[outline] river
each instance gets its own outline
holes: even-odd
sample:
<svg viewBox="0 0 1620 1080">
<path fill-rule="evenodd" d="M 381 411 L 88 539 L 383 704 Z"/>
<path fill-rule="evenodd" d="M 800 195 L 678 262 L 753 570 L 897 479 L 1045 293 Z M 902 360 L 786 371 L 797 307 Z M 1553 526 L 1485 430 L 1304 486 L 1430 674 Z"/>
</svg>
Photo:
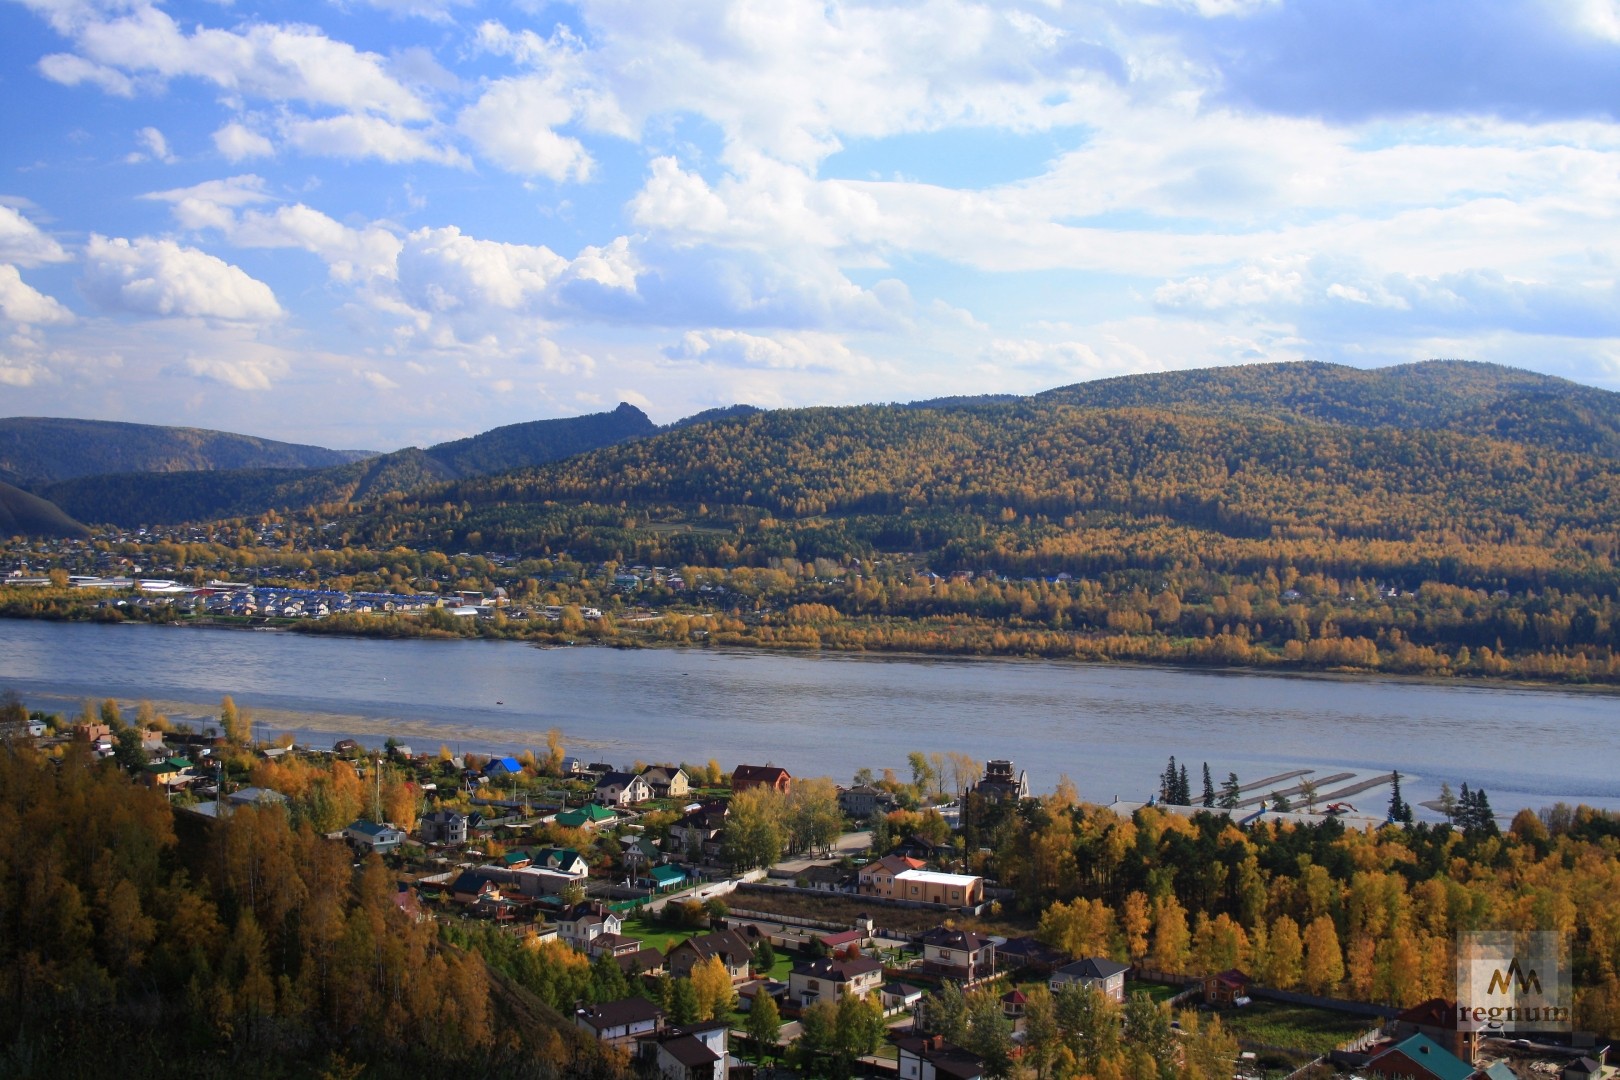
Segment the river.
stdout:
<svg viewBox="0 0 1620 1080">
<path fill-rule="evenodd" d="M 1600 692 L 1032 661 L 907 658 L 695 649 L 619 650 L 596 647 L 542 649 L 514 642 L 386 640 L 173 627 L 0 620 L 0 688 L 14 688 L 32 707 L 74 711 L 85 698 L 150 699 L 175 719 L 202 719 L 228 694 L 253 715 L 260 738 L 288 731 L 319 746 L 349 735 L 378 745 L 390 733 L 419 751 L 440 746 L 482 752 L 543 746 L 547 729 L 560 728 L 568 753 L 625 766 L 634 760 L 777 764 L 797 775 L 828 775 L 846 784 L 859 767 L 891 767 L 906 779 L 908 751 L 960 751 L 978 758 L 1011 758 L 1040 793 L 1067 774 L 1088 801 L 1147 798 L 1170 754 L 1188 765 L 1196 798 L 1206 760 L 1218 784 L 1230 770 L 1246 781 L 1299 768 L 1364 775 L 1399 769 L 1408 802 L 1432 799 L 1442 780 L 1486 789 L 1498 814 L 1562 800 L 1620 810 L 1620 698 Z M 1354 800 L 1364 812 L 1382 813 L 1388 790 L 1373 790 Z"/>
</svg>

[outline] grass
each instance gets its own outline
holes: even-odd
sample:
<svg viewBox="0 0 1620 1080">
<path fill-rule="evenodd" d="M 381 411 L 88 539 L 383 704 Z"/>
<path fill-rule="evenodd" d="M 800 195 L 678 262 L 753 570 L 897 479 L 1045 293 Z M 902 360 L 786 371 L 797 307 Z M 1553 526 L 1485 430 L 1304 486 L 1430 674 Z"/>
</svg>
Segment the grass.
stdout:
<svg viewBox="0 0 1620 1080">
<path fill-rule="evenodd" d="M 1338 1045 L 1372 1028 L 1376 1023 L 1374 1018 L 1299 1005 L 1260 1000 L 1242 1008 L 1221 1010 L 1221 1024 L 1240 1039 L 1255 1043 L 1291 1048 L 1313 1055 L 1330 1052 Z"/>
<path fill-rule="evenodd" d="M 1130 995 L 1139 992 L 1145 992 L 1156 1003 L 1168 1000 L 1184 990 L 1183 986 L 1154 982 L 1132 980 L 1127 983 L 1126 990 L 1127 999 Z"/>
<path fill-rule="evenodd" d="M 676 929 L 656 920 L 649 921 L 639 915 L 623 919 L 622 932 L 624 936 L 637 938 L 643 941 L 644 946 L 656 948 L 666 953 L 674 946 L 692 937 L 709 932 L 705 929 Z"/>
</svg>

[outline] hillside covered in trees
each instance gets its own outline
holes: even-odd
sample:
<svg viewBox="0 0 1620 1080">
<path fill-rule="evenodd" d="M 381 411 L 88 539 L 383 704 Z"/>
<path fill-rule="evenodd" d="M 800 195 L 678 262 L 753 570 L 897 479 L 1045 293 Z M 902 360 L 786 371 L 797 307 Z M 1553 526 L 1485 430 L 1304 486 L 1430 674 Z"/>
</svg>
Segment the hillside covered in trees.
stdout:
<svg viewBox="0 0 1620 1080">
<path fill-rule="evenodd" d="M 247 514 L 186 530 L 189 542 L 144 551 L 142 563 L 218 575 L 249 567 L 261 579 L 412 591 L 506 588 L 519 614 L 496 625 L 335 619 L 319 629 L 361 632 L 446 632 L 968 653 L 1620 681 L 1620 460 L 1601 452 L 1617 414 L 1616 394 L 1486 365 L 1440 362 L 1370 373 L 1321 365 L 1281 365 L 1139 377 L 1011 401 L 972 399 L 937 407 L 873 406 L 765 411 L 738 409 L 528 469 L 446 481 L 357 503 L 345 486 L 307 490 L 304 512 Z M 1470 416 L 1529 417 L 1532 398 L 1563 420 L 1530 440 L 1471 430 Z M 591 625 L 523 621 L 522 613 L 572 605 L 600 606 L 609 617 Z M 41 597 L 7 605 L 14 614 L 62 614 L 62 602 Z M 1122 404 L 1093 405 L 1062 400 L 1081 391 Z M 634 629 L 612 618 L 638 607 Z M 631 565 L 672 571 L 621 576 Z"/>
<path fill-rule="evenodd" d="M 198 521 L 329 503 L 359 502 L 460 478 L 507 471 L 551 461 L 656 431 L 655 425 L 636 407 L 623 403 L 613 412 L 511 425 L 423 450 L 415 447 L 320 468 L 235 467 L 222 471 L 119 470 L 108 474 L 82 475 L 43 487 L 41 492 L 70 512 L 92 520 L 128 526 Z M 273 456 L 255 463 L 261 466 L 276 465 Z"/>
<path fill-rule="evenodd" d="M 229 470 L 253 467 L 319 468 L 346 463 L 366 456 L 363 452 L 333 450 L 211 430 L 95 420 L 30 417 L 0 418 L 0 480 L 33 490 L 70 478 L 111 473 L 162 473 L 204 470 Z"/>
</svg>

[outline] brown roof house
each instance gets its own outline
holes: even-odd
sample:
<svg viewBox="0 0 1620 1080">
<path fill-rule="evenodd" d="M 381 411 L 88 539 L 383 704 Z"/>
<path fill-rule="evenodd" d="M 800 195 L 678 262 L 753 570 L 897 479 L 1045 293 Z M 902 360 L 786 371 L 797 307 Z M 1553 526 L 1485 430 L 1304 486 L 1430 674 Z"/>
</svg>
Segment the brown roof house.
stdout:
<svg viewBox="0 0 1620 1080">
<path fill-rule="evenodd" d="M 803 1008 L 821 1000 L 835 1001 L 844 996 L 864 997 L 879 990 L 882 984 L 883 968 L 881 962 L 863 957 L 850 959 L 827 958 L 799 963 L 791 969 L 789 983 L 791 1000 Z"/>
<path fill-rule="evenodd" d="M 1435 997 L 1397 1014 L 1390 1023 L 1391 1030 L 1398 1038 L 1421 1033 L 1463 1061 L 1473 1063 L 1478 1061 L 1480 1046 L 1480 1033 L 1460 1028 L 1457 1006 L 1454 1002 L 1445 998 Z"/>
<path fill-rule="evenodd" d="M 995 973 L 995 946 L 988 937 L 966 931 L 940 926 L 927 932 L 916 940 L 923 950 L 923 970 L 927 973 L 970 984 Z"/>
<path fill-rule="evenodd" d="M 578 1007 L 575 1014 L 575 1025 L 591 1033 L 600 1041 L 615 1046 L 629 1046 L 639 1038 L 651 1036 L 661 1029 L 664 1017 L 663 1009 L 645 998 L 634 997 L 620 1000 Z"/>
<path fill-rule="evenodd" d="M 1246 998 L 1247 986 L 1253 980 L 1245 973 L 1235 968 L 1207 976 L 1202 980 L 1203 998 L 1206 1004 L 1218 1006 L 1229 1006 L 1235 1004 L 1239 998 Z"/>
<path fill-rule="evenodd" d="M 731 784 L 733 792 L 738 792 L 759 786 L 768 786 L 784 794 L 790 793 L 791 776 L 784 768 L 768 765 L 762 766 L 740 765 L 733 771 Z"/>
<path fill-rule="evenodd" d="M 898 1057 L 898 1075 L 901 1080 L 981 1080 L 985 1072 L 984 1059 L 936 1035 L 923 1037 L 904 1037 L 895 1040 Z"/>
<path fill-rule="evenodd" d="M 765 937 L 752 923 L 713 933 L 690 938 L 671 949 L 667 955 L 667 965 L 671 974 L 677 977 L 688 977 L 695 965 L 717 955 L 725 965 L 734 983 L 748 979 L 754 946 Z"/>
<path fill-rule="evenodd" d="M 1088 957 L 1056 969 L 1049 979 L 1049 989 L 1055 993 L 1068 983 L 1077 983 L 1083 987 L 1096 989 L 1109 999 L 1122 1004 L 1125 999 L 1125 978 L 1128 966 L 1107 958 Z"/>
</svg>

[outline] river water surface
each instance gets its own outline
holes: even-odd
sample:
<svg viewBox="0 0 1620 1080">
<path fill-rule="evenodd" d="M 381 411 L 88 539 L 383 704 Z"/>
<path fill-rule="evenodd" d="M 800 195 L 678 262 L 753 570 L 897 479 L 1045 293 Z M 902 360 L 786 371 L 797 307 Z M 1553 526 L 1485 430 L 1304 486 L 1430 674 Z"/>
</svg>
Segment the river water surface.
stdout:
<svg viewBox="0 0 1620 1080">
<path fill-rule="evenodd" d="M 377 744 L 390 733 L 421 751 L 444 745 L 482 752 L 544 746 L 544 731 L 560 728 L 568 753 L 625 766 L 635 759 L 775 763 L 798 775 L 828 775 L 846 784 L 859 767 L 890 767 L 909 780 L 905 755 L 911 750 L 964 752 L 978 758 L 1011 758 L 1039 793 L 1069 775 L 1087 800 L 1145 799 L 1170 755 L 1189 765 L 1196 797 L 1201 763 L 1208 761 L 1218 784 L 1230 770 L 1248 781 L 1302 767 L 1327 773 L 1401 770 L 1409 802 L 1433 798 L 1442 780 L 1485 787 L 1498 814 L 1562 800 L 1620 809 L 1620 697 L 1594 692 L 1010 660 L 957 660 L 685 649 L 539 648 L 512 642 L 383 640 L 173 627 L 0 620 L 0 688 L 15 688 L 34 708 L 73 709 L 85 698 L 149 699 L 177 718 L 203 719 L 227 693 L 256 718 L 260 738 L 288 731 L 319 745 L 346 734 Z M 1388 792 L 1376 789 L 1355 800 L 1364 812 L 1381 812 Z"/>
</svg>

